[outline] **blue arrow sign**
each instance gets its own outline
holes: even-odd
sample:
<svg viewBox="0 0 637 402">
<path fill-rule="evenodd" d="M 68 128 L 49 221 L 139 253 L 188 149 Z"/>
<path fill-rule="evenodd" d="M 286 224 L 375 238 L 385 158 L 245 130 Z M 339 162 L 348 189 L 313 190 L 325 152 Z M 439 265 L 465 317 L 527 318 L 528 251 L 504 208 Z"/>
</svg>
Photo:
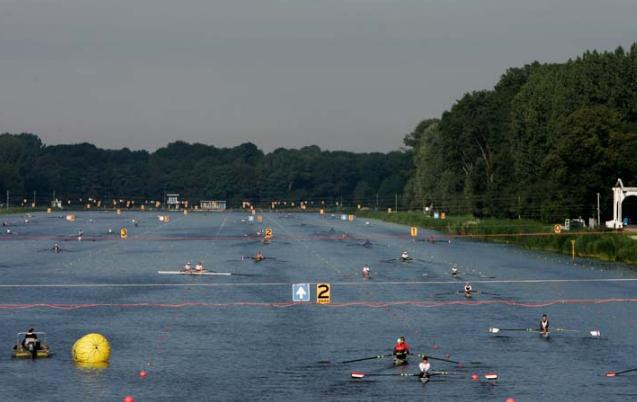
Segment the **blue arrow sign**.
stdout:
<svg viewBox="0 0 637 402">
<path fill-rule="evenodd" d="M 292 298 L 293 302 L 306 302 L 310 301 L 310 283 L 300 283 L 298 284 L 292 284 Z"/>
</svg>

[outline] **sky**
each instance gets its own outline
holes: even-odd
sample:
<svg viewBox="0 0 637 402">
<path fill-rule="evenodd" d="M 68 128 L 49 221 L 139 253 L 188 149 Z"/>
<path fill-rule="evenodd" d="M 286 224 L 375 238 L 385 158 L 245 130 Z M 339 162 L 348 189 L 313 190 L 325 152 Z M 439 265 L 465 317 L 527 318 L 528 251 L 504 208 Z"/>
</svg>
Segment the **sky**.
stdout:
<svg viewBox="0 0 637 402">
<path fill-rule="evenodd" d="M 29 132 L 39 135 L 46 144 L 90 142 L 105 148 L 156 149 L 177 140 L 227 147 L 250 141 L 268 152 L 279 147 L 294 148 L 315 144 L 322 148 L 364 152 L 396 150 L 402 146 L 402 138 L 425 118 L 438 117 L 466 92 L 492 88 L 505 69 L 533 62 L 563 62 L 590 49 L 611 50 L 637 41 L 637 0 L 179 0 L 0 0 L 0 132 Z"/>
</svg>

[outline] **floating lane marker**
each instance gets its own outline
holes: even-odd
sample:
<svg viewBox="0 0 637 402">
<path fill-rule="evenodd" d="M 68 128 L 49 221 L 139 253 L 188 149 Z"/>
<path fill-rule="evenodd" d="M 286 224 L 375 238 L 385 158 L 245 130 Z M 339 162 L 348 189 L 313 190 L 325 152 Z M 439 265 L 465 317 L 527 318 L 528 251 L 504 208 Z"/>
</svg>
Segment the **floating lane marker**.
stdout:
<svg viewBox="0 0 637 402">
<path fill-rule="evenodd" d="M 293 283 L 285 282 L 230 282 L 226 283 L 209 283 L 193 284 L 171 283 L 122 283 L 66 284 L 0 284 L 0 288 L 6 287 L 10 288 L 31 287 L 140 287 L 183 286 L 291 286 Z M 637 282 L 637 278 L 610 278 L 606 279 L 555 279 L 543 280 L 539 279 L 519 280 L 494 280 L 472 281 L 472 283 L 495 284 L 517 283 L 524 284 L 567 283 L 580 283 L 584 282 L 591 283 L 614 282 Z M 431 285 L 450 284 L 457 285 L 458 281 L 398 281 L 376 282 L 366 281 L 364 282 L 333 282 L 331 284 L 349 286 L 408 286 Z M 610 299 L 620 301 L 632 301 L 632 299 Z"/>
</svg>

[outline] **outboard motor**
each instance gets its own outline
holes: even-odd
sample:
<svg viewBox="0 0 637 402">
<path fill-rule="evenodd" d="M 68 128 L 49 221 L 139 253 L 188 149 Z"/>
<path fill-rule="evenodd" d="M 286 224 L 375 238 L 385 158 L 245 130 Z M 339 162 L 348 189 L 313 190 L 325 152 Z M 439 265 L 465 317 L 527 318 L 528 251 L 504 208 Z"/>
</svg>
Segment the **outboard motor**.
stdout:
<svg viewBox="0 0 637 402">
<path fill-rule="evenodd" d="M 35 359 L 37 356 L 37 350 L 36 346 L 34 342 L 29 342 L 27 345 L 28 349 L 31 354 L 32 359 Z"/>
</svg>

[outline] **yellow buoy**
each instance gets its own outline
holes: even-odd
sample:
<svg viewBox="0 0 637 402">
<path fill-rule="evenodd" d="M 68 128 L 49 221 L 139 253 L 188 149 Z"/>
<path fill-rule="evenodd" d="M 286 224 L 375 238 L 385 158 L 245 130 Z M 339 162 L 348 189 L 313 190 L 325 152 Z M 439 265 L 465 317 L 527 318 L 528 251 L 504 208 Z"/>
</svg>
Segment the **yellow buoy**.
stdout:
<svg viewBox="0 0 637 402">
<path fill-rule="evenodd" d="M 108 362 L 110 355 L 110 346 L 107 339 L 103 335 L 96 333 L 91 333 L 82 337 L 75 342 L 72 348 L 72 354 L 74 361 L 82 363 L 99 363 Z"/>
<path fill-rule="evenodd" d="M 126 228 L 121 228 L 120 231 L 120 238 L 122 239 L 126 239 L 128 235 L 128 232 Z"/>
</svg>

